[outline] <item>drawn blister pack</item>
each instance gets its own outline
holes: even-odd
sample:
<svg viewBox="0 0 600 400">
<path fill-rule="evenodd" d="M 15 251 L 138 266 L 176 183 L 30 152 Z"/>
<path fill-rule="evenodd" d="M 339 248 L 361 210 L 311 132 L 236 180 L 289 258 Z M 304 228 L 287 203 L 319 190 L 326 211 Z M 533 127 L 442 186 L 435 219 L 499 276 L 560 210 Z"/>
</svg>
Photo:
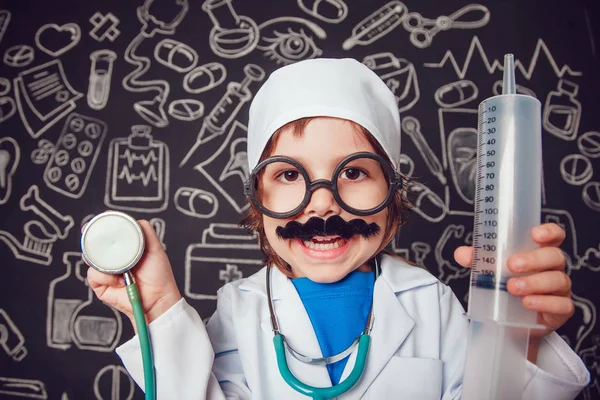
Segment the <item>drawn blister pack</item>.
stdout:
<svg viewBox="0 0 600 400">
<path fill-rule="evenodd" d="M 259 271 L 263 266 L 263 256 L 259 248 L 257 237 L 249 233 L 244 229 L 234 224 L 214 223 L 203 231 L 202 243 L 189 245 L 186 252 L 185 269 L 185 295 L 193 299 L 216 300 L 216 289 L 225 284 L 235 280 L 247 277 Z"/>
<path fill-rule="evenodd" d="M 128 137 L 113 139 L 110 145 L 108 159 L 108 169 L 106 185 L 105 204 L 110 207 L 124 210 L 141 211 L 161 211 L 167 208 L 168 202 L 169 178 L 169 152 L 165 143 L 152 138 L 150 125 L 134 125 L 131 129 L 132 133 Z"/>
<path fill-rule="evenodd" d="M 71 113 L 65 123 L 63 129 L 54 149 L 53 153 L 44 173 L 44 180 L 48 187 L 71 198 L 80 198 L 85 190 L 92 171 L 94 167 L 107 132 L 107 126 L 105 122 L 76 113 Z"/>
</svg>

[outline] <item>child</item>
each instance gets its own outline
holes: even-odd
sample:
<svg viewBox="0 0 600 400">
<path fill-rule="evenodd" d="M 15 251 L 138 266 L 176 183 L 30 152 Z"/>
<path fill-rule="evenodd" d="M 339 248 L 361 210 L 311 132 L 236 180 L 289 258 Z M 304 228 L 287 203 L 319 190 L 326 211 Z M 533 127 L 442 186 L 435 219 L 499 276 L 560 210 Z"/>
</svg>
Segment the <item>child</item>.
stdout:
<svg viewBox="0 0 600 400">
<path fill-rule="evenodd" d="M 139 221 L 146 237 L 146 252 L 135 272 L 152 339 L 159 399 L 303 399 L 308 398 L 291 387 L 295 384 L 282 363 L 279 367 L 273 341 L 274 332 L 285 335 L 285 348 L 278 348 L 294 377 L 307 386 L 328 387 L 359 377 L 339 398 L 348 399 L 455 399 L 460 398 L 469 326 L 463 308 L 451 290 L 426 271 L 382 251 L 394 236 L 406 215 L 405 180 L 396 171 L 400 155 L 400 120 L 394 96 L 374 72 L 353 59 L 315 59 L 288 65 L 271 74 L 251 104 L 248 131 L 248 161 L 252 175 L 246 187 L 252 206 L 244 225 L 258 233 L 267 266 L 254 275 L 225 285 L 218 291 L 217 310 L 205 327 L 195 310 L 182 298 L 174 280 L 169 261 L 149 223 Z M 537 312 L 545 330 L 532 332 L 529 344 L 526 384 L 522 399 L 572 399 L 588 382 L 589 374 L 581 360 L 555 332 L 573 314 L 569 277 L 564 273 L 565 259 L 558 248 L 565 234 L 555 223 L 536 227 L 531 234 L 541 248 L 512 257 L 508 266 L 515 272 L 532 272 L 530 276 L 509 281 L 509 293 L 523 297 L 525 306 Z M 122 279 L 88 270 L 88 280 L 99 298 L 133 318 Z M 136 336 L 116 350 L 136 382 L 144 387 L 139 344 Z M 470 265 L 472 249 L 464 247 L 456 250 L 455 259 L 464 266 Z M 354 345 L 361 333 L 370 333 L 370 346 L 365 354 L 364 343 Z"/>
</svg>

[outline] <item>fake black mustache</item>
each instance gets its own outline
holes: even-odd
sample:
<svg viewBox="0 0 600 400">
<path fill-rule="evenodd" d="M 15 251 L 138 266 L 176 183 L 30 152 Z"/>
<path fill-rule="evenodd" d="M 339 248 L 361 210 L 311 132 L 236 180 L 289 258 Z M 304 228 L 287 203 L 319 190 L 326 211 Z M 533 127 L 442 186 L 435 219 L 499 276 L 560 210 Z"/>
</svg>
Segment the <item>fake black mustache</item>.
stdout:
<svg viewBox="0 0 600 400">
<path fill-rule="evenodd" d="M 376 223 L 367 224 L 363 219 L 355 219 L 346 221 L 338 215 L 334 215 L 326 220 L 318 217 L 311 217 L 305 224 L 295 221 L 290 221 L 283 227 L 281 226 L 276 228 L 276 232 L 277 236 L 283 239 L 292 239 L 297 238 L 307 242 L 315 236 L 330 236 L 337 235 L 344 239 L 348 239 L 357 234 L 361 235 L 366 238 L 379 234 L 380 228 Z"/>
</svg>

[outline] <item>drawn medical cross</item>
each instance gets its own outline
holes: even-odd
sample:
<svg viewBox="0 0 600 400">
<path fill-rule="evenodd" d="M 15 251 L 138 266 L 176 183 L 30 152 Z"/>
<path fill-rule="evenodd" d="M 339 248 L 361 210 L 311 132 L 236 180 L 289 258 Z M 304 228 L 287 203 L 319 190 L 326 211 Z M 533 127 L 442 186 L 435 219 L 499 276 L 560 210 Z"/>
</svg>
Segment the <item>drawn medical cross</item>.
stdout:
<svg viewBox="0 0 600 400">
<path fill-rule="evenodd" d="M 243 274 L 238 270 L 238 266 L 234 264 L 226 264 L 226 270 L 221 269 L 219 272 L 219 279 L 224 280 L 226 284 L 227 283 L 243 278 Z"/>
</svg>

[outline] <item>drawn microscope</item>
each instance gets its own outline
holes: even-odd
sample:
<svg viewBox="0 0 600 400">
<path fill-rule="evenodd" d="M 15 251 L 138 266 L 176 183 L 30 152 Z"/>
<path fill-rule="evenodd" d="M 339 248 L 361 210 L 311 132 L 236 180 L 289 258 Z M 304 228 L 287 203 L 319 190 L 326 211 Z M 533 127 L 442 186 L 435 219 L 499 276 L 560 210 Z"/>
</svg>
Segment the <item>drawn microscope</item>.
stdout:
<svg viewBox="0 0 600 400">
<path fill-rule="evenodd" d="M 24 211 L 33 211 L 39 218 L 39 220 L 31 220 L 24 224 L 24 229 L 25 236 L 21 244 L 11 233 L 0 230 L 0 239 L 6 243 L 17 259 L 24 260 L 44 265 L 50 265 L 52 260 L 51 251 L 54 243 L 58 239 L 65 239 L 74 224 L 74 219 L 70 216 L 64 216 L 40 198 L 39 189 L 37 185 L 32 185 L 20 201 L 20 208 Z"/>
</svg>

